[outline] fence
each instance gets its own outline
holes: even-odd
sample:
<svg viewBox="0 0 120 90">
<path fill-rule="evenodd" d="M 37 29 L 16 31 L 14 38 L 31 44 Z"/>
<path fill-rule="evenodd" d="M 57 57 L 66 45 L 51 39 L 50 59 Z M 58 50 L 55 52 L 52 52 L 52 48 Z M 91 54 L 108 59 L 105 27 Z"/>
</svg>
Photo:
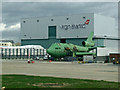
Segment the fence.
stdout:
<svg viewBox="0 0 120 90">
<path fill-rule="evenodd" d="M 40 58 L 44 57 L 45 54 L 46 56 L 46 49 L 41 49 L 27 48 L 1 48 L 0 51 L 1 51 L 2 59 L 28 59 L 30 54 L 30 58 L 33 58 L 37 56 L 38 57 L 42 57 Z"/>
</svg>

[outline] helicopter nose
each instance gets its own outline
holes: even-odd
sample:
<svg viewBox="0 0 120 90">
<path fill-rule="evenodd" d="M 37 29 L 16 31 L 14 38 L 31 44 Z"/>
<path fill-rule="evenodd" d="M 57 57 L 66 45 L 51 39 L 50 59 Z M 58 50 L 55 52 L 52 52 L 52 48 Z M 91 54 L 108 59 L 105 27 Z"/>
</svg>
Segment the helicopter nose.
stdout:
<svg viewBox="0 0 120 90">
<path fill-rule="evenodd" d="M 50 54 L 51 54 L 51 50 L 49 49 L 47 49 L 47 53 Z"/>
</svg>

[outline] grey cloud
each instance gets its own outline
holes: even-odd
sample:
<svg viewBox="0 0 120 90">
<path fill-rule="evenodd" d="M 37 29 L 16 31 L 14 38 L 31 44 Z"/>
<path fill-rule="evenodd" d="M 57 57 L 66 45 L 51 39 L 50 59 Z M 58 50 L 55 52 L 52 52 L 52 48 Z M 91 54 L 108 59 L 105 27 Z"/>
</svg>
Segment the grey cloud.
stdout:
<svg viewBox="0 0 120 90">
<path fill-rule="evenodd" d="M 10 40 L 14 40 L 14 42 L 20 42 L 20 30 L 16 30 L 14 31 L 3 31 L 2 34 L 2 39 Z"/>
<path fill-rule="evenodd" d="M 105 12 L 110 11 L 111 13 L 111 10 L 108 9 L 113 9 L 112 11 L 115 12 L 114 7 L 115 9 L 114 5 L 116 4 L 112 3 L 96 3 L 98 2 L 94 3 L 90 2 L 91 3 L 75 3 L 77 2 L 73 3 L 74 2 L 70 3 L 55 3 L 49 2 L 45 3 L 41 2 L 37 3 L 20 3 L 14 2 L 16 3 L 3 3 L 3 22 L 8 23 L 15 23 L 19 21 L 21 19 L 19 18 L 28 17 L 34 17 L 45 16 L 54 15 L 52 16 L 60 15 L 64 15 L 75 14 L 94 12 L 96 13 L 103 12 L 107 15 Z M 112 13 L 107 16 L 109 16 L 114 13 Z"/>
</svg>

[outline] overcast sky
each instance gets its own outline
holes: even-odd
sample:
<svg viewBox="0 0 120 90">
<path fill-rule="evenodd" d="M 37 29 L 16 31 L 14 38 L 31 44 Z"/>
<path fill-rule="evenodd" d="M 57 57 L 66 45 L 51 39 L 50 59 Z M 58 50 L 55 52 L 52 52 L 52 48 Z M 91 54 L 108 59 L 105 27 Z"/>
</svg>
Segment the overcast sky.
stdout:
<svg viewBox="0 0 120 90">
<path fill-rule="evenodd" d="M 23 18 L 33 17 L 48 16 L 54 16 L 67 15 L 71 15 L 83 13 L 94 13 L 103 15 L 115 18 L 116 22 L 116 29 L 117 31 L 118 9 L 118 3 L 116 2 L 3 2 L 2 5 L 2 23 L 0 23 L 0 31 L 2 31 L 2 35 L 3 39 L 11 39 L 15 41 L 16 42 L 20 42 L 20 19 Z"/>
</svg>

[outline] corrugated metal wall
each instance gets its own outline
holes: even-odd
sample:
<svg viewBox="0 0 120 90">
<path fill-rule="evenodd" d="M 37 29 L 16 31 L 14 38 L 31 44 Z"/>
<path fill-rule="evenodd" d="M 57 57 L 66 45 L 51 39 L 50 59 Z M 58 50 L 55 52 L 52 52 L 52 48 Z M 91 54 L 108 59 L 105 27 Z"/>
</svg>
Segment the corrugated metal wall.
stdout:
<svg viewBox="0 0 120 90">
<path fill-rule="evenodd" d="M 50 44 L 56 43 L 60 43 L 60 39 L 52 38 L 44 40 L 42 39 L 37 39 L 25 40 L 21 40 L 22 46 L 25 45 L 40 45 L 46 49 L 47 49 L 52 45 Z M 87 39 L 83 38 L 76 38 L 72 39 L 66 39 L 66 43 L 70 43 L 78 45 L 82 45 L 82 41 L 85 41 Z M 104 39 L 94 39 L 95 43 L 95 46 L 104 46 Z"/>
<path fill-rule="evenodd" d="M 25 40 L 21 40 L 22 47 L 24 45 L 40 45 L 46 49 L 48 49 L 52 43 L 59 43 L 60 41 L 59 40 L 54 38 L 49 38 L 51 39 L 45 39 L 47 40 L 41 39 L 37 39 Z"/>
</svg>

